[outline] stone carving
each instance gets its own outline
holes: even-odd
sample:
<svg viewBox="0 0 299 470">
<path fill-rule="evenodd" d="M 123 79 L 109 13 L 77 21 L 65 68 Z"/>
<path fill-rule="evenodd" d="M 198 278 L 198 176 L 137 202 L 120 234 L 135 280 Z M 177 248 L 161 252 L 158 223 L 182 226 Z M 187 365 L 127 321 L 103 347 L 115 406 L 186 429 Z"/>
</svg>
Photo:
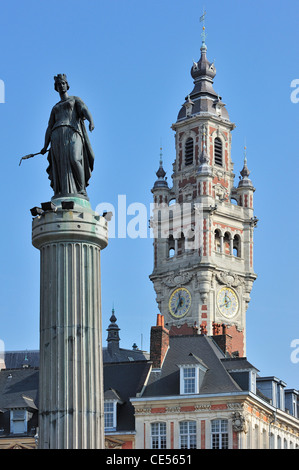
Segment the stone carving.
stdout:
<svg viewBox="0 0 299 470">
<path fill-rule="evenodd" d="M 135 414 L 150 414 L 151 412 L 151 407 L 146 407 L 142 408 L 135 408 Z"/>
<path fill-rule="evenodd" d="M 217 197 L 221 200 L 224 200 L 228 198 L 228 193 L 227 188 L 225 188 L 222 184 L 218 183 L 216 183 L 213 187 L 213 188 L 215 191 L 215 197 Z"/>
<path fill-rule="evenodd" d="M 216 278 L 219 283 L 233 287 L 237 287 L 245 284 L 244 280 L 239 276 L 231 272 L 217 272 L 216 274 Z"/>
<path fill-rule="evenodd" d="M 177 413 L 181 411 L 181 407 L 179 406 L 167 406 L 166 408 L 166 412 L 169 413 Z"/>
<path fill-rule="evenodd" d="M 93 169 L 94 161 L 94 155 L 92 150 L 84 123 L 85 118 L 89 123 L 89 129 L 91 132 L 94 128 L 93 119 L 87 107 L 80 98 L 73 96 L 69 96 L 67 92 L 69 86 L 66 75 L 59 74 L 54 77 L 55 83 L 54 87 L 60 96 L 60 100 L 53 108 L 51 112 L 48 125 L 45 136 L 44 146 L 40 153 L 44 155 L 47 151 L 49 144 L 51 144 L 48 155 L 49 165 L 47 171 L 55 196 L 62 197 L 72 194 L 87 197 L 86 190 Z"/>
<path fill-rule="evenodd" d="M 231 403 L 227 403 L 227 408 L 230 410 L 244 410 L 244 403 L 234 402 L 229 402 Z"/>
<path fill-rule="evenodd" d="M 203 411 L 201 410 L 210 411 L 211 409 L 211 404 L 209 403 L 202 403 L 204 404 L 199 404 L 195 405 L 195 410 L 198 411 Z"/>
<path fill-rule="evenodd" d="M 177 272 L 172 275 L 171 275 L 166 278 L 161 280 L 161 283 L 167 286 L 168 287 L 174 287 L 188 284 L 192 279 L 193 278 L 193 274 L 188 272 L 184 273 Z"/>
<path fill-rule="evenodd" d="M 245 418 L 244 415 L 237 411 L 236 411 L 232 413 L 232 425 L 233 431 L 238 432 L 244 432 L 246 433 L 248 429 L 247 423 Z"/>
</svg>

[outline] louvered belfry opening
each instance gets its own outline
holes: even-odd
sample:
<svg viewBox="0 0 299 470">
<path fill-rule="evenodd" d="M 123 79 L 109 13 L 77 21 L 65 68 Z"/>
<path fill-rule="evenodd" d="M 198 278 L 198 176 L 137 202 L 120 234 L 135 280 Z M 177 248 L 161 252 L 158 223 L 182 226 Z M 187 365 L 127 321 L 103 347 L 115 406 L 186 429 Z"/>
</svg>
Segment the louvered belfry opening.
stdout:
<svg viewBox="0 0 299 470">
<path fill-rule="evenodd" d="M 222 161 L 222 142 L 220 138 L 216 137 L 214 141 L 214 163 L 217 165 L 222 166 L 223 162 Z"/>
<path fill-rule="evenodd" d="M 193 140 L 192 138 L 188 138 L 186 141 L 185 146 L 185 166 L 192 165 L 193 161 Z"/>
</svg>

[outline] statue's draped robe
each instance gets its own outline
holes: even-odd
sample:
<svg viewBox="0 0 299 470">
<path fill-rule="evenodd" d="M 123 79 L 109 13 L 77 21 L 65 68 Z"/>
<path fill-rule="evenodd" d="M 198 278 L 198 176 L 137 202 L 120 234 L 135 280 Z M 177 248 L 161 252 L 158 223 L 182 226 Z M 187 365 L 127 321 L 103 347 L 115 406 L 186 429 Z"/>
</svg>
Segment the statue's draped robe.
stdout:
<svg viewBox="0 0 299 470">
<path fill-rule="evenodd" d="M 49 164 L 47 171 L 55 195 L 65 196 L 69 194 L 79 194 L 86 195 L 86 188 L 90 179 L 94 164 L 94 156 L 85 126 L 83 110 L 87 107 L 79 97 L 71 96 L 65 100 L 59 102 L 53 107 L 49 121 L 49 126 L 51 130 L 51 147 L 48 154 L 48 160 Z"/>
</svg>

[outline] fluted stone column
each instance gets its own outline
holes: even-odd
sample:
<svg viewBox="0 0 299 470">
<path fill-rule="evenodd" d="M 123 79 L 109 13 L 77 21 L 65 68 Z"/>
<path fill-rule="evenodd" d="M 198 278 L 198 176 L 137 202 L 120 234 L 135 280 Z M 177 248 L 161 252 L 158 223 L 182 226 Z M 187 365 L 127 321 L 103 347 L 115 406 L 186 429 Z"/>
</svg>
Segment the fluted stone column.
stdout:
<svg viewBox="0 0 299 470">
<path fill-rule="evenodd" d="M 107 221 L 91 210 L 89 202 L 82 198 L 58 199 L 51 199 L 56 206 L 54 211 L 46 211 L 41 215 L 34 218 L 32 224 L 32 244 L 40 250 L 40 374 L 39 397 L 39 449 L 104 449 L 104 412 L 103 389 L 102 344 L 101 309 L 100 251 L 107 246 L 108 239 Z M 62 203 L 74 201 L 74 209 L 64 209 Z"/>
</svg>

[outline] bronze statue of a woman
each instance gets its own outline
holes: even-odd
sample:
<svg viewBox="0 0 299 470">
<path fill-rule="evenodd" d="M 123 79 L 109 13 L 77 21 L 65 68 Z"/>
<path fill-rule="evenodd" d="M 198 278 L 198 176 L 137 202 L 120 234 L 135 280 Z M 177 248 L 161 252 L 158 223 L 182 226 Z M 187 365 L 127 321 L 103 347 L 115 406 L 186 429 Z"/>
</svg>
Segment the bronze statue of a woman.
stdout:
<svg viewBox="0 0 299 470">
<path fill-rule="evenodd" d="M 85 118 L 89 123 L 89 129 L 91 132 L 94 128 L 93 119 L 88 109 L 81 99 L 75 96 L 69 96 L 67 92 L 69 88 L 66 75 L 59 74 L 54 77 L 55 82 L 54 87 L 60 96 L 60 100 L 52 109 L 45 137 L 45 142 L 41 153 L 45 154 L 50 143 L 51 144 L 48 156 L 49 165 L 47 171 L 54 193 L 54 197 L 61 197 L 73 195 L 87 197 L 86 188 L 92 172 L 94 163 L 94 156 L 84 123 Z"/>
</svg>

